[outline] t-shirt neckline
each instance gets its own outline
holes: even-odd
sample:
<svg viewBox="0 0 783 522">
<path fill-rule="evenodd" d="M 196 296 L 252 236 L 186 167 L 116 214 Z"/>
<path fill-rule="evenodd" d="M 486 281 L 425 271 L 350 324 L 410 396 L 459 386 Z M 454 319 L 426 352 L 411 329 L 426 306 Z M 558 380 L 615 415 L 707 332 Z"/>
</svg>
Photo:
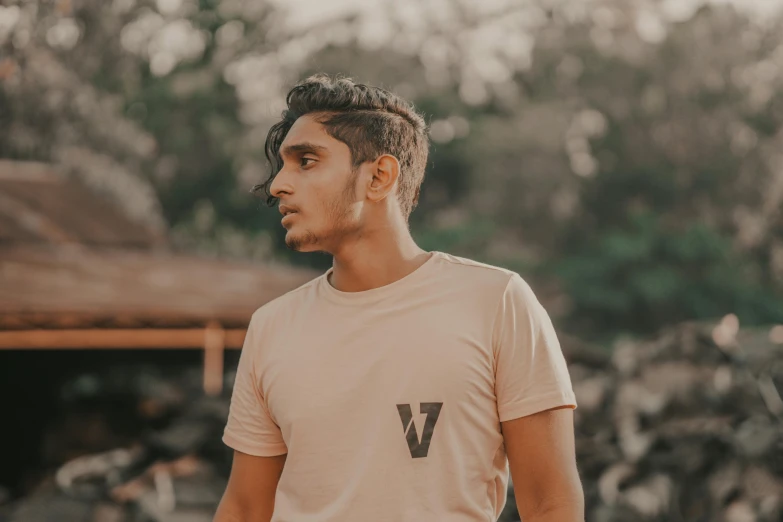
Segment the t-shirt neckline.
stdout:
<svg viewBox="0 0 783 522">
<path fill-rule="evenodd" d="M 427 277 L 432 270 L 437 260 L 443 253 L 437 251 L 430 251 L 430 257 L 415 270 L 403 277 L 384 286 L 357 292 L 347 292 L 336 289 L 329 282 L 328 277 L 333 271 L 333 266 L 320 276 L 319 286 L 323 296 L 334 303 L 350 305 L 365 305 L 374 303 L 405 291 L 411 285 Z"/>
</svg>

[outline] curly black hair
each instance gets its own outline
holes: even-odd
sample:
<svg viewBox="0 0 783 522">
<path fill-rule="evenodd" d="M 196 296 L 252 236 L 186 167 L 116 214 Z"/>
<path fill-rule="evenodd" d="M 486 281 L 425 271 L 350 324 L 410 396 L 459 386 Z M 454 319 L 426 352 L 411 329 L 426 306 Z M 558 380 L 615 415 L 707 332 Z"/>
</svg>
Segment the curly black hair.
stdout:
<svg viewBox="0 0 783 522">
<path fill-rule="evenodd" d="M 350 150 L 353 169 L 386 153 L 395 156 L 400 164 L 397 195 L 406 221 L 418 203 L 420 187 L 423 180 L 429 149 L 427 126 L 423 117 L 414 109 L 413 105 L 402 98 L 384 89 L 354 82 L 349 78 L 337 77 L 333 79 L 324 74 L 316 74 L 299 83 L 289 91 L 286 98 L 287 109 L 283 111 L 281 120 L 270 128 L 265 145 L 265 154 L 271 166 L 270 176 L 265 182 L 254 186 L 251 192 L 255 193 L 263 189 L 268 207 L 274 206 L 278 199 L 270 194 L 271 184 L 283 165 L 278 150 L 293 124 L 301 116 L 313 113 L 323 113 L 317 121 L 322 124 L 329 135 L 347 145 Z"/>
</svg>

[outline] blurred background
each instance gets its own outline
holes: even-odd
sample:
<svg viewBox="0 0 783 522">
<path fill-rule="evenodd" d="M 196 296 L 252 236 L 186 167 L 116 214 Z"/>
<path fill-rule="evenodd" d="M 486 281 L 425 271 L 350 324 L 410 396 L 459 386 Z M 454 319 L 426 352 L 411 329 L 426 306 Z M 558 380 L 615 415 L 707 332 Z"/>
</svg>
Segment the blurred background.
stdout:
<svg viewBox="0 0 783 522">
<path fill-rule="evenodd" d="M 419 205 L 410 218 L 418 245 L 513 269 L 529 281 L 556 324 L 577 395 L 577 456 L 587 503 L 587 521 L 774 522 L 783 519 L 783 0 L 331 0 L 7 0 L 0 2 L 0 405 L 0 521 L 209 521 L 225 485 L 231 457 L 220 441 L 243 332 L 254 309 L 327 270 L 330 256 L 288 252 L 278 214 L 248 191 L 269 174 L 262 149 L 268 128 L 279 118 L 288 88 L 314 71 L 339 74 L 392 90 L 413 101 L 430 125 L 432 148 Z M 518 520 L 511 486 L 502 521 Z"/>
</svg>

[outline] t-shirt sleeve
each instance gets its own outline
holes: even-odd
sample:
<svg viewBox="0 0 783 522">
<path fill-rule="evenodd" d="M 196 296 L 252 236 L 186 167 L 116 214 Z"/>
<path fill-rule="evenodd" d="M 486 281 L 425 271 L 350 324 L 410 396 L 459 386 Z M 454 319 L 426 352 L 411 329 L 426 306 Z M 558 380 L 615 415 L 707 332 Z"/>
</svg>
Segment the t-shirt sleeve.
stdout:
<svg viewBox="0 0 783 522">
<path fill-rule="evenodd" d="M 256 456 L 273 456 L 287 453 L 287 448 L 283 440 L 281 431 L 271 417 L 261 393 L 261 387 L 255 362 L 259 340 L 256 336 L 256 315 L 254 315 L 248 328 L 241 352 L 232 394 L 228 418 L 222 440 L 228 446 L 241 452 Z"/>
<path fill-rule="evenodd" d="M 556 407 L 567 406 L 573 408 L 577 406 L 566 362 L 549 315 L 539 301 L 526 281 L 515 272 L 508 282 L 498 307 L 493 334 L 495 361 L 495 389 L 499 418 L 501 422 L 525 416 Z"/>
</svg>

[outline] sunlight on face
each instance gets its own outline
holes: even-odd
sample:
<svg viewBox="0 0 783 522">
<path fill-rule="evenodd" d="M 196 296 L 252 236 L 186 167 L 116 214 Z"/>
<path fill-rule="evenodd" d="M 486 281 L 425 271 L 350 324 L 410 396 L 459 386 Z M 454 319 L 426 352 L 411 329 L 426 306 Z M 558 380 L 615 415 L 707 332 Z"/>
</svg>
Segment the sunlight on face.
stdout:
<svg viewBox="0 0 783 522">
<path fill-rule="evenodd" d="M 280 199 L 279 203 L 297 211 L 282 220 L 282 224 L 287 230 L 285 242 L 289 249 L 302 252 L 313 251 L 334 252 L 345 239 L 358 233 L 361 227 L 361 202 L 356 193 L 356 183 L 361 169 L 352 170 L 350 150 L 346 144 L 329 136 L 321 124 L 316 121 L 314 115 L 305 115 L 296 120 L 281 145 L 280 154 L 283 160 L 283 168 L 276 176 L 270 188 L 272 195 Z"/>
</svg>

